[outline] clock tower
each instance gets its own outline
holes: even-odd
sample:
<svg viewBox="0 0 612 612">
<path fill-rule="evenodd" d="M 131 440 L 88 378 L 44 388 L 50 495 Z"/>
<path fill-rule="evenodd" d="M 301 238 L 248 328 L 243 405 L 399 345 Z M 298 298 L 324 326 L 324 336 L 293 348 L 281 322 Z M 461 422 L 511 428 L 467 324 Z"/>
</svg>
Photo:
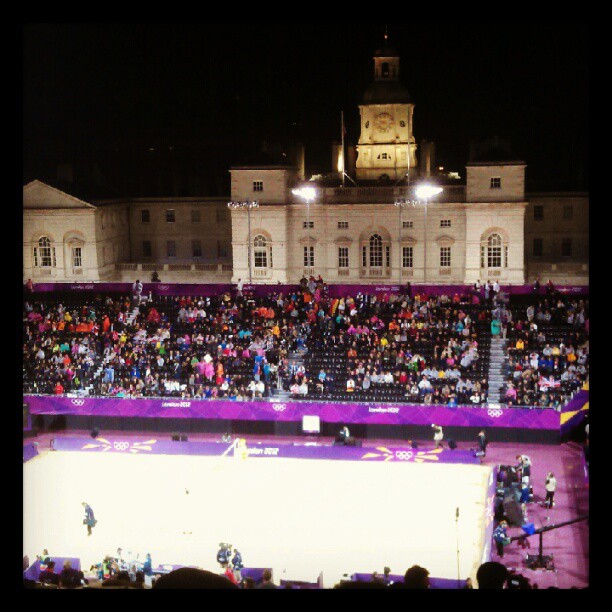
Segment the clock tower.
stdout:
<svg viewBox="0 0 612 612">
<path fill-rule="evenodd" d="M 412 125 L 414 105 L 410 101 L 408 91 L 399 81 L 400 58 L 386 43 L 385 34 L 385 46 L 377 51 L 374 56 L 374 81 L 364 93 L 363 102 L 360 106 L 361 128 L 357 150 L 356 173 L 357 179 L 384 182 L 394 182 L 406 176 L 409 171 L 411 175 L 415 173 L 417 163 L 415 142 Z"/>
</svg>

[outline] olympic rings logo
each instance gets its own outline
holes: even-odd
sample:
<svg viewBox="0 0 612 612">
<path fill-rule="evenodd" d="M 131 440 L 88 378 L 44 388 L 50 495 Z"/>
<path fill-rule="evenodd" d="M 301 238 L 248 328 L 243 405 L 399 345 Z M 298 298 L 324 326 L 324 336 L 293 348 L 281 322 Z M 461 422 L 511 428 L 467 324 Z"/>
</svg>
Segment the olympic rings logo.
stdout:
<svg viewBox="0 0 612 612">
<path fill-rule="evenodd" d="M 129 448 L 130 445 L 129 442 L 114 442 L 113 446 L 116 450 L 123 451 Z"/>
<path fill-rule="evenodd" d="M 71 400 L 72 404 L 76 406 L 82 406 L 85 404 L 85 400 L 83 399 L 75 399 Z"/>
<path fill-rule="evenodd" d="M 487 412 L 490 417 L 497 418 L 503 415 L 503 410 L 501 409 L 488 409 L 488 411 Z"/>
<path fill-rule="evenodd" d="M 413 453 L 409 451 L 397 451 L 396 450 L 395 455 L 397 459 L 405 461 L 410 460 L 410 459 L 413 455 Z"/>
<path fill-rule="evenodd" d="M 280 412 L 284 411 L 286 408 L 286 404 L 280 403 L 276 403 L 272 405 L 272 406 L 275 411 Z"/>
</svg>

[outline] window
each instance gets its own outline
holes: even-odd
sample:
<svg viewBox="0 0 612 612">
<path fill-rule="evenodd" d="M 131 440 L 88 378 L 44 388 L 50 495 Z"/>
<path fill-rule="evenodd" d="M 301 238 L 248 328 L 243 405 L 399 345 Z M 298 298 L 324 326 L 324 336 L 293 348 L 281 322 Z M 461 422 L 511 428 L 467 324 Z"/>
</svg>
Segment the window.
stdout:
<svg viewBox="0 0 612 612">
<path fill-rule="evenodd" d="M 226 243 L 225 243 L 221 241 L 217 241 L 217 257 L 221 259 L 229 257 L 228 256 L 228 251 Z"/>
<path fill-rule="evenodd" d="M 406 246 L 408 247 L 403 247 L 402 252 L 402 268 L 413 268 L 413 246 Z"/>
<path fill-rule="evenodd" d="M 192 209 L 191 212 L 191 222 L 194 223 L 200 223 L 201 221 L 201 211 L 198 209 Z"/>
<path fill-rule="evenodd" d="M 440 267 L 446 268 L 451 266 L 451 247 L 440 247 Z"/>
<path fill-rule="evenodd" d="M 264 191 L 263 190 L 263 181 L 253 181 L 253 191 L 258 192 Z"/>
<path fill-rule="evenodd" d="M 492 189 L 497 188 L 501 188 L 501 178 L 499 177 L 492 177 L 490 180 L 490 188 Z"/>
<path fill-rule="evenodd" d="M 533 256 L 536 257 L 541 257 L 543 254 L 543 239 L 541 238 L 534 238 L 533 241 Z"/>
<path fill-rule="evenodd" d="M 303 228 L 305 229 L 310 228 L 310 229 L 314 228 L 314 222 L 312 221 L 304 221 L 303 224 Z"/>
<path fill-rule="evenodd" d="M 349 247 L 338 247 L 338 268 L 349 268 Z"/>
<path fill-rule="evenodd" d="M 385 249 L 385 263 L 386 267 L 390 267 L 391 263 L 390 262 L 390 246 L 386 246 Z"/>
<path fill-rule="evenodd" d="M 377 159 L 387 160 L 391 160 L 391 155 L 386 153 L 385 151 L 377 156 Z"/>
<path fill-rule="evenodd" d="M 388 62 L 383 62 L 381 68 L 381 73 L 383 78 L 388 78 L 390 73 L 390 67 Z"/>
<path fill-rule="evenodd" d="M 165 211 L 166 221 L 168 223 L 174 223 L 175 221 L 175 210 L 173 209 L 168 209 Z"/>
<path fill-rule="evenodd" d="M 541 205 L 534 205 L 533 210 L 533 215 L 534 221 L 542 221 L 543 219 L 543 206 Z"/>
<path fill-rule="evenodd" d="M 314 265 L 314 246 L 304 246 L 304 267 L 313 267 Z"/>
<path fill-rule="evenodd" d="M 565 205 L 563 208 L 563 219 L 565 219 L 569 220 L 573 218 L 573 206 L 571 205 Z"/>
<path fill-rule="evenodd" d="M 167 241 L 167 257 L 170 258 L 175 258 L 176 256 L 176 241 Z"/>
<path fill-rule="evenodd" d="M 367 250 L 366 246 L 363 246 L 362 249 L 362 266 L 365 268 L 367 265 Z"/>
<path fill-rule="evenodd" d="M 563 238 L 562 241 L 561 252 L 561 256 L 564 257 L 571 257 L 572 255 L 572 239 L 570 238 Z"/>
<path fill-rule="evenodd" d="M 347 221 L 338 221 L 337 225 L 338 229 L 348 229 L 349 225 Z"/>
<path fill-rule="evenodd" d="M 253 242 L 254 250 L 254 266 L 257 268 L 268 268 L 268 258 L 267 241 L 264 236 L 259 235 L 255 237 Z"/>
<path fill-rule="evenodd" d="M 375 234 L 370 237 L 369 243 L 370 247 L 369 263 L 370 267 L 382 267 L 383 262 L 382 257 L 382 239 L 380 235 Z"/>
<path fill-rule="evenodd" d="M 82 247 L 72 247 L 72 264 L 74 268 L 81 268 L 82 266 Z"/>
<path fill-rule="evenodd" d="M 202 256 L 202 250 L 201 241 L 199 240 L 192 240 L 192 256 L 195 258 L 201 258 Z"/>
<path fill-rule="evenodd" d="M 142 244 L 142 251 L 143 257 L 148 258 L 152 257 L 152 245 L 151 241 L 147 240 L 144 240 Z"/>
<path fill-rule="evenodd" d="M 146 209 L 142 209 L 144 210 L 141 210 L 141 222 L 144 223 L 149 223 L 150 221 L 150 210 Z"/>
<path fill-rule="evenodd" d="M 491 234 L 487 241 L 487 268 L 498 268 L 502 267 L 502 237 L 498 234 Z"/>
<path fill-rule="evenodd" d="M 34 249 L 34 263 L 35 267 L 55 267 L 56 265 L 55 247 L 51 246 L 51 240 L 47 237 L 41 237 L 38 242 L 38 245 Z"/>
<path fill-rule="evenodd" d="M 415 223 L 411 220 L 404 220 L 402 223 L 403 228 L 413 228 L 414 224 Z"/>
<path fill-rule="evenodd" d="M 440 222 L 440 227 L 451 227 L 451 220 L 449 219 L 441 219 Z"/>
</svg>

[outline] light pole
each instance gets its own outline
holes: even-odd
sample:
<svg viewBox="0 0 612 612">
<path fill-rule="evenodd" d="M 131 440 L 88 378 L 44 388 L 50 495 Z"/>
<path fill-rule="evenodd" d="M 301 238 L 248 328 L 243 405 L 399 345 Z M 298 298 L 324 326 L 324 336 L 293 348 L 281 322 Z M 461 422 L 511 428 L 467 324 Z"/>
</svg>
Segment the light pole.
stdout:
<svg viewBox="0 0 612 612">
<path fill-rule="evenodd" d="M 227 207 L 233 210 L 242 209 L 247 209 L 248 227 L 248 233 L 247 256 L 249 275 L 249 284 L 252 284 L 252 276 L 251 253 L 251 233 L 250 210 L 259 207 L 258 201 L 245 201 L 243 202 L 233 201 L 227 203 Z"/>
<path fill-rule="evenodd" d="M 307 243 L 308 247 L 307 252 L 307 263 L 311 261 L 310 254 L 311 256 L 311 247 L 310 224 L 310 202 L 316 198 L 317 193 L 315 187 L 304 186 L 292 190 L 292 194 L 301 198 L 307 203 Z M 312 259 L 314 265 L 314 256 Z"/>
<path fill-rule="evenodd" d="M 404 198 L 399 198 L 395 200 L 394 204 L 399 210 L 399 234 L 398 238 L 399 250 L 399 282 L 401 291 L 403 259 L 402 246 L 402 208 L 411 207 L 415 208 L 421 205 L 424 209 L 424 268 L 423 283 L 426 283 L 427 255 L 427 218 L 428 200 L 432 197 L 442 192 L 442 188 L 426 184 L 422 184 L 415 188 L 416 199 Z"/>
</svg>

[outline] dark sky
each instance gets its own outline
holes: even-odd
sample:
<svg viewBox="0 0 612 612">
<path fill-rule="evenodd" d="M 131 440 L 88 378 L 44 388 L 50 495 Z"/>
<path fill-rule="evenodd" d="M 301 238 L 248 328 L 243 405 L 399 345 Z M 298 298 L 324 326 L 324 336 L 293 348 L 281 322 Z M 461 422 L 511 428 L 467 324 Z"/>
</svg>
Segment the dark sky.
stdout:
<svg viewBox="0 0 612 612">
<path fill-rule="evenodd" d="M 229 165 L 240 163 L 263 142 L 288 141 L 298 138 L 305 142 L 307 173 L 325 173 L 331 170 L 331 141 L 340 137 L 340 110 L 345 112 L 349 142 L 355 144 L 358 137 L 358 107 L 363 92 L 372 79 L 372 54 L 383 42 L 384 24 L 254 24 L 126 25 L 31 24 L 23 28 L 23 88 L 24 180 L 56 178 L 58 164 L 72 164 L 76 180 L 93 181 L 120 195 L 229 195 Z M 401 55 L 401 78 L 415 102 L 414 128 L 416 138 L 436 141 L 437 163 L 463 174 L 471 141 L 497 137 L 511 141 L 514 155 L 526 160 L 531 189 L 588 189 L 588 27 L 580 24 L 388 24 L 389 42 Z"/>
</svg>

